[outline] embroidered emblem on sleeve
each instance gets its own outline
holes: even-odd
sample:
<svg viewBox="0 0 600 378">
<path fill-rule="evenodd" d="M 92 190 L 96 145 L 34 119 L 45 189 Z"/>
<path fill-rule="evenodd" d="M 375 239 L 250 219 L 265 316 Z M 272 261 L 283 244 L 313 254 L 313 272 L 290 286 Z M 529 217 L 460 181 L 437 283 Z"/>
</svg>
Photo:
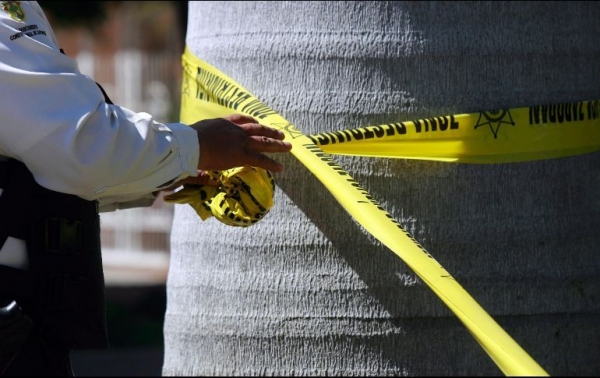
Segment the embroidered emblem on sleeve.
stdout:
<svg viewBox="0 0 600 378">
<path fill-rule="evenodd" d="M 20 22 L 24 22 L 26 18 L 25 12 L 22 9 L 19 1 L 6 1 L 1 3 L 2 10 L 8 14 L 13 20 Z"/>
</svg>

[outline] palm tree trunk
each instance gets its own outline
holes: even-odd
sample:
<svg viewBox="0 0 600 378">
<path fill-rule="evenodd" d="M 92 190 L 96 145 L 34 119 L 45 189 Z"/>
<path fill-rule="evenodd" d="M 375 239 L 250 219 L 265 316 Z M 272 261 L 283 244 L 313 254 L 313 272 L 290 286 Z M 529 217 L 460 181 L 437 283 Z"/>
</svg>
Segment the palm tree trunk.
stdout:
<svg viewBox="0 0 600 378">
<path fill-rule="evenodd" d="M 287 170 L 276 177 L 275 205 L 270 214 L 254 226 L 245 229 L 226 226 L 213 219 L 202 222 L 189 206 L 177 206 L 174 219 L 165 329 L 164 375 L 502 375 L 498 368 L 441 300 L 395 255 L 356 224 L 315 177 L 292 156 L 280 158 Z M 446 115 L 525 106 L 600 99 L 600 2 L 363 2 L 190 2 L 186 43 L 195 55 L 223 71 L 307 134 Z M 473 165 L 411 160 L 335 157 L 354 178 L 439 261 L 497 322 L 551 375 L 598 375 L 600 369 L 600 153 L 552 160 L 495 165 Z"/>
</svg>

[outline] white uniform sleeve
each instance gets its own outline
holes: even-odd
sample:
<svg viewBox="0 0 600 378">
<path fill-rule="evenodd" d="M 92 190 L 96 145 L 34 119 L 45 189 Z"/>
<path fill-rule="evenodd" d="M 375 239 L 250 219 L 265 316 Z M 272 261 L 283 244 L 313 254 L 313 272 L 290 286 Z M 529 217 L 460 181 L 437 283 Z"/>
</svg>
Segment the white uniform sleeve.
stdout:
<svg viewBox="0 0 600 378">
<path fill-rule="evenodd" d="M 49 24 L 38 3 L 21 1 L 20 5 L 24 20 L 4 9 L 0 13 L 0 127 L 0 155 L 12 157 L 25 163 L 39 184 L 52 190 L 76 195 L 88 200 L 98 200 L 105 209 L 125 208 L 117 203 L 137 200 L 132 206 L 152 204 L 152 192 L 183 178 L 197 175 L 199 148 L 196 132 L 186 125 L 178 123 L 166 124 L 158 122 L 150 115 L 106 103 L 101 91 L 91 78 L 80 73 L 75 61 L 61 53 Z"/>
</svg>

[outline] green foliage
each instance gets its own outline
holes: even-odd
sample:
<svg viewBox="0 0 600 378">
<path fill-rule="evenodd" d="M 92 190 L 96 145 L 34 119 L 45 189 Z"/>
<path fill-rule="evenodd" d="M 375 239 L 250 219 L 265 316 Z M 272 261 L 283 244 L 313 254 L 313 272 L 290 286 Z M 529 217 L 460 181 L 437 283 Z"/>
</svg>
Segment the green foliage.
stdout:
<svg viewBox="0 0 600 378">
<path fill-rule="evenodd" d="M 103 1 L 40 1 L 38 2 L 46 14 L 51 20 L 54 27 L 84 27 L 92 29 L 99 25 L 107 19 L 107 13 L 106 6 L 111 2 Z"/>
</svg>

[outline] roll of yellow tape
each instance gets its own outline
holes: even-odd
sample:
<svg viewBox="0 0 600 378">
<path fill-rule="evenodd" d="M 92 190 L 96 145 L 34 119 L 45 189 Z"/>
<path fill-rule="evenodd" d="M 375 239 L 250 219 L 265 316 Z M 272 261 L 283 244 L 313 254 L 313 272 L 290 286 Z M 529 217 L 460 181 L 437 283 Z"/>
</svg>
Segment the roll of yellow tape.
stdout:
<svg viewBox="0 0 600 378">
<path fill-rule="evenodd" d="M 260 168 L 245 166 L 222 171 L 213 171 L 207 172 L 211 180 L 219 183 L 217 187 L 210 186 L 184 185 L 182 189 L 163 198 L 166 202 L 184 204 L 188 204 L 195 210 L 202 220 L 214 217 L 223 223 L 231 226 L 246 227 L 256 223 L 265 216 L 273 205 L 274 190 L 275 186 L 272 174 L 268 171 Z"/>
</svg>

